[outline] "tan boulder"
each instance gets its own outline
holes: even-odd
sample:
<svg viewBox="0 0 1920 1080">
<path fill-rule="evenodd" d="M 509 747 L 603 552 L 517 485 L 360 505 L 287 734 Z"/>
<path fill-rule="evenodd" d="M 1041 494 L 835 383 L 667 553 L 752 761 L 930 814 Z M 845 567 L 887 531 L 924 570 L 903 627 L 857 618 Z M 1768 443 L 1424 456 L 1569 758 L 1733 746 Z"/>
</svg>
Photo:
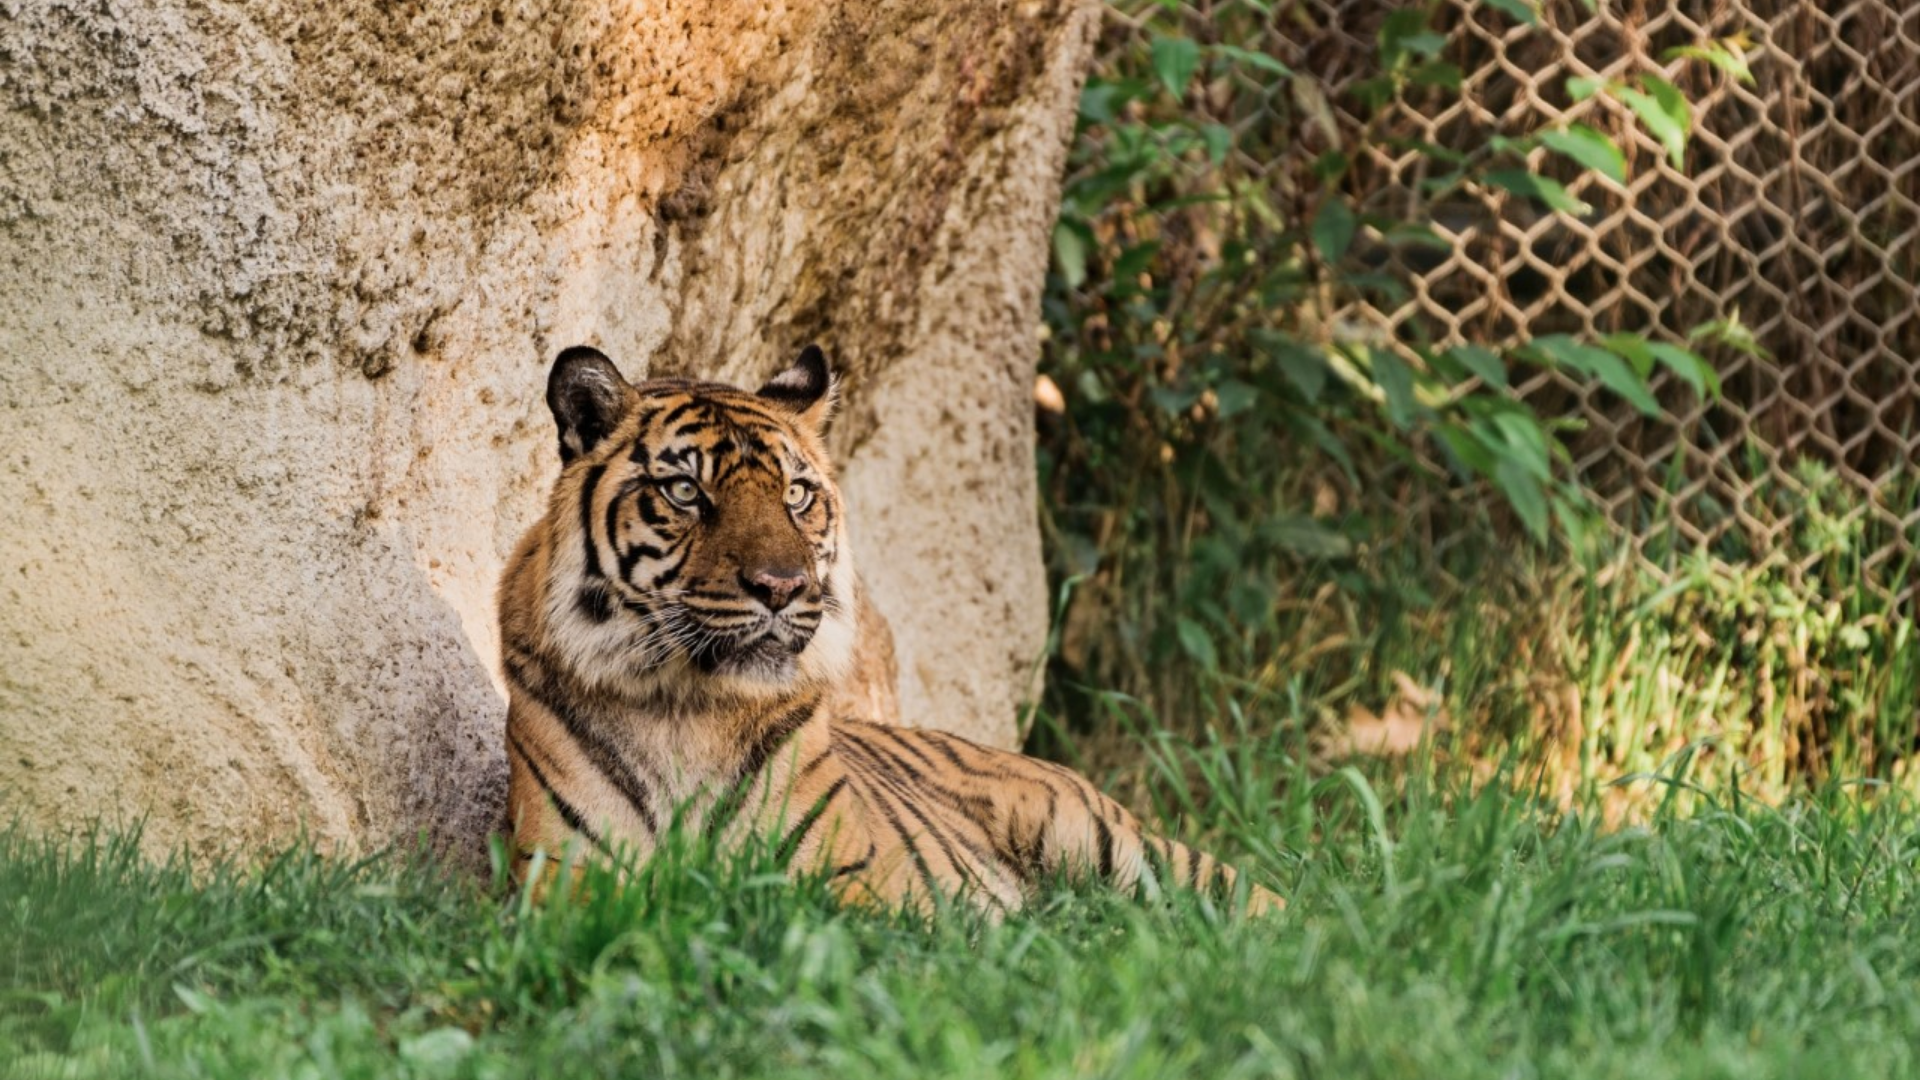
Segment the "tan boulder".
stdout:
<svg viewBox="0 0 1920 1080">
<path fill-rule="evenodd" d="M 171 0 L 132 4 L 0 4 L 0 558 L 0 809 L 43 829 L 146 814 L 149 847 L 270 845 L 305 829 L 325 844 L 356 849 L 421 833 L 469 855 L 495 820 L 505 775 L 492 596 L 501 564 L 557 469 L 542 380 L 558 348 L 593 343 L 637 378 L 653 372 L 755 381 L 814 339 L 841 360 L 849 403 L 835 434 L 863 572 L 896 634 L 905 713 L 1004 745 L 1042 643 L 1046 605 L 1034 518 L 1030 402 L 1038 298 L 1062 160 L 1098 10 L 1081 0 L 1022 3 L 417 3 Z"/>
</svg>

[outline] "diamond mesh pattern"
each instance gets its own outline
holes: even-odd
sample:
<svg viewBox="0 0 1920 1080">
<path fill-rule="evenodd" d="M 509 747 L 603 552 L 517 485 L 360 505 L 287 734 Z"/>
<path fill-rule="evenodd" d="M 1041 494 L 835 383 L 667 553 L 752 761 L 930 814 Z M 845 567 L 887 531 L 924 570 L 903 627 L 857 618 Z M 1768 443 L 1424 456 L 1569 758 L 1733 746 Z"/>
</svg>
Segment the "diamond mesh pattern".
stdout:
<svg viewBox="0 0 1920 1080">
<path fill-rule="evenodd" d="M 1264 92 L 1291 95 L 1284 108 L 1244 87 L 1196 87 L 1192 100 L 1235 130 L 1235 167 L 1265 179 L 1278 204 L 1313 181 L 1309 163 L 1332 145 L 1364 149 L 1344 182 L 1360 207 L 1398 219 L 1428 216 L 1454 244 L 1449 253 L 1376 243 L 1375 257 L 1411 288 L 1402 300 L 1356 300 L 1340 316 L 1436 344 L 1515 342 L 1524 334 L 1638 332 L 1674 340 L 1699 324 L 1737 315 L 1772 357 L 1720 349 L 1710 356 L 1725 383 L 1723 400 L 1705 404 L 1655 375 L 1664 414 L 1651 419 L 1557 372 L 1531 372 L 1515 391 L 1551 414 L 1581 416 L 1588 426 L 1572 443 L 1580 478 L 1645 555 L 1734 546 L 1759 558 L 1784 558 L 1796 494 L 1811 498 L 1804 461 L 1821 462 L 1853 495 L 1855 524 L 1877 539 L 1863 584 L 1911 603 L 1920 590 L 1906 568 L 1920 547 L 1920 510 L 1909 493 L 1920 454 L 1920 3 L 1897 0 L 1615 0 L 1591 14 L 1576 0 L 1546 0 L 1538 27 L 1525 27 L 1474 0 L 1441 0 L 1442 57 L 1463 72 L 1462 91 L 1406 101 L 1368 122 L 1355 90 L 1377 72 L 1376 33 L 1396 4 L 1385 0 L 1285 0 L 1243 13 L 1258 38 L 1232 43 L 1271 54 L 1300 74 Z M 1566 182 L 1595 212 L 1580 221 L 1491 189 L 1475 188 L 1428 206 L 1421 183 L 1438 166 L 1404 139 L 1462 151 L 1574 119 L 1610 134 L 1628 155 L 1629 177 L 1620 185 L 1537 150 L 1529 166 Z M 1575 103 L 1564 89 L 1569 76 L 1619 77 L 1659 70 L 1692 100 L 1696 122 L 1682 170 L 1621 106 L 1601 96 Z M 1121 0 L 1110 11 L 1106 57 L 1141 48 L 1152 24 L 1204 36 L 1231 4 L 1151 4 Z M 1750 42 L 1751 85 L 1686 60 L 1662 60 L 1670 48 L 1738 36 Z"/>
</svg>

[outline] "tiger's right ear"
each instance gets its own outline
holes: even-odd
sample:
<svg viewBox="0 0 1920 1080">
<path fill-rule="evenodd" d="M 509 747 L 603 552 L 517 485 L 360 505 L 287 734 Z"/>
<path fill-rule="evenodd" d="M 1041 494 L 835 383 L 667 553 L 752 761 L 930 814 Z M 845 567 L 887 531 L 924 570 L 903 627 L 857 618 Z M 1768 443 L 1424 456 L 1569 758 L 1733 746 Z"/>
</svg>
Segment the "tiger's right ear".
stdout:
<svg viewBox="0 0 1920 1080">
<path fill-rule="evenodd" d="M 636 399 L 635 391 L 605 355 L 590 347 L 577 346 L 561 351 L 550 373 L 547 391 L 547 402 L 558 427 L 559 449 L 563 465 L 588 452 L 613 432 L 631 409 Z"/>
</svg>

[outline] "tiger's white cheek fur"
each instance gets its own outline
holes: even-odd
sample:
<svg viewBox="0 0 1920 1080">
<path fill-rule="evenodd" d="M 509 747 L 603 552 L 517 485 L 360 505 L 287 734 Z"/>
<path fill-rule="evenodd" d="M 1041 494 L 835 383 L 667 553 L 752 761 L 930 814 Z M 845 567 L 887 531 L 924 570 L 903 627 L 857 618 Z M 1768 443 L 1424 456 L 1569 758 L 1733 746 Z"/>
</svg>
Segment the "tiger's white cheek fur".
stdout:
<svg viewBox="0 0 1920 1080">
<path fill-rule="evenodd" d="M 685 665 L 681 653 L 666 642 L 666 634 L 659 623 L 646 624 L 619 605 L 620 587 L 610 579 L 588 580 L 584 536 L 575 528 L 556 528 L 542 603 L 545 621 L 555 647 L 574 674 L 588 684 L 631 695 L 642 696 L 654 694 L 673 679 Z M 598 622 L 581 610 L 581 591 L 594 583 L 607 590 L 612 599 L 612 617 Z M 575 515 L 555 516 L 570 523 Z"/>
<path fill-rule="evenodd" d="M 829 587 L 836 601 L 823 612 L 823 618 L 812 639 L 799 658 L 800 673 L 805 680 L 824 686 L 836 684 L 852 674 L 857 646 L 857 622 L 853 593 L 855 581 L 845 535 L 842 529 L 835 540 L 839 558 L 826 575 Z"/>
<path fill-rule="evenodd" d="M 572 670 L 589 683 L 604 685 L 622 681 L 629 675 L 619 662 L 632 636 L 630 627 L 623 626 L 628 620 L 619 616 L 597 624 L 579 609 L 579 594 L 587 582 L 581 536 L 571 531 L 556 537 L 544 602 L 546 622 L 557 650 L 566 658 Z"/>
<path fill-rule="evenodd" d="M 584 553 L 585 538 L 573 529 L 557 530 L 544 603 L 546 621 L 555 644 L 576 674 L 590 684 L 635 695 L 651 695 L 670 688 L 682 680 L 702 680 L 713 690 L 747 698 L 776 696 L 792 691 L 797 685 L 830 686 L 851 675 L 858 645 L 854 598 L 855 578 L 843 524 L 836 528 L 832 549 L 839 556 L 822 571 L 835 602 L 822 611 L 822 620 L 786 678 L 751 672 L 708 674 L 695 672 L 659 624 L 641 624 L 634 614 L 616 605 L 611 618 L 599 623 L 580 610 L 580 590 L 589 586 Z M 600 583 L 618 595 L 615 582 Z M 642 562 L 640 577 L 653 568 Z"/>
</svg>

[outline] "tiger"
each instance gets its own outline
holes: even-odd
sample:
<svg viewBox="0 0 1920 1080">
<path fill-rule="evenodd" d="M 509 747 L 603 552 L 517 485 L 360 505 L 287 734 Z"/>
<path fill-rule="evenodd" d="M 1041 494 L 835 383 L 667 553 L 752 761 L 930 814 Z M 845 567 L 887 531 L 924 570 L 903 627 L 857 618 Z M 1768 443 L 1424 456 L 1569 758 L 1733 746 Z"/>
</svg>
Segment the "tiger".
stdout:
<svg viewBox="0 0 1920 1080">
<path fill-rule="evenodd" d="M 1283 907 L 1283 898 L 1197 848 L 1147 832 L 1133 815 L 1072 769 L 932 729 L 901 726 L 898 715 L 856 717 L 841 706 L 860 664 L 866 602 L 849 551 L 846 515 L 823 435 L 837 392 L 824 352 L 813 345 L 756 390 L 675 377 L 630 383 L 601 351 L 580 345 L 560 352 L 548 374 L 547 403 L 556 424 L 560 470 L 543 517 L 522 537 L 502 576 L 497 605 L 509 702 L 506 730 L 514 879 L 545 892 L 579 858 L 643 862 L 675 827 L 728 843 L 752 834 L 773 847 L 793 874 L 820 873 L 843 904 L 927 911 L 951 902 L 998 914 L 1018 910 L 1048 879 L 1092 876 L 1121 889 L 1184 887 L 1263 912 Z"/>
</svg>

